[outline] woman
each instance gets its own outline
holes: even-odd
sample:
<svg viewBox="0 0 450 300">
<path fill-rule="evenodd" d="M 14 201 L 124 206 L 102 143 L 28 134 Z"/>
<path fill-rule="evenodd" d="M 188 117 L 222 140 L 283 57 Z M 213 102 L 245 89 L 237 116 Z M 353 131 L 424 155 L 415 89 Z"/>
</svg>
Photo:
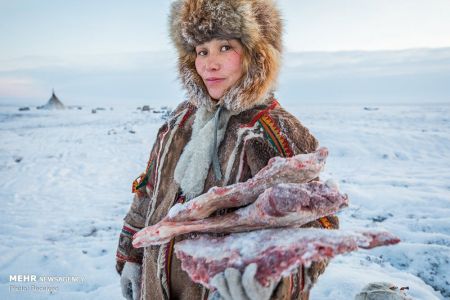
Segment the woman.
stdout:
<svg viewBox="0 0 450 300">
<path fill-rule="evenodd" d="M 318 142 L 298 120 L 282 108 L 273 95 L 275 83 L 280 65 L 282 24 L 278 10 L 272 0 L 178 0 L 173 3 L 170 18 L 170 34 L 179 54 L 178 61 L 179 73 L 188 99 L 177 107 L 168 121 L 160 128 L 145 172 L 133 184 L 134 200 L 126 217 L 117 252 L 117 271 L 121 273 L 124 295 L 138 297 L 140 292 L 143 299 L 202 299 L 215 297 L 227 299 L 308 299 L 309 290 L 327 263 L 314 264 L 308 269 L 301 267 L 297 273 L 267 287 L 258 286 L 248 275 L 255 271 L 252 267 L 244 273 L 246 282 L 232 269 L 215 278 L 217 292 L 211 293 L 200 285 L 192 282 L 186 273 L 181 270 L 180 262 L 172 253 L 174 243 L 185 237 L 180 237 L 165 245 L 135 250 L 131 245 L 131 238 L 136 231 L 160 221 L 174 204 L 189 200 L 207 191 L 214 186 L 223 186 L 247 180 L 265 166 L 270 158 L 276 156 L 290 156 L 317 150 Z M 314 221 L 309 226 L 337 228 L 337 218 L 329 216 L 328 221 Z"/>
</svg>

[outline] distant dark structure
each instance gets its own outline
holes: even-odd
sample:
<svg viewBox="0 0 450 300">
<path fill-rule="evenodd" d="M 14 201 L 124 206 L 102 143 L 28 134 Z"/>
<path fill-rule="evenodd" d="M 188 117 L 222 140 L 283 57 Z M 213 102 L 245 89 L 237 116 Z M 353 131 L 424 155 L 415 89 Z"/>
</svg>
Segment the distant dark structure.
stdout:
<svg viewBox="0 0 450 300">
<path fill-rule="evenodd" d="M 51 97 L 45 105 L 39 106 L 38 105 L 37 109 L 50 109 L 48 110 L 56 109 L 60 110 L 61 109 L 65 109 L 65 107 L 64 105 L 55 94 L 54 90 L 52 90 L 52 95 Z"/>
</svg>

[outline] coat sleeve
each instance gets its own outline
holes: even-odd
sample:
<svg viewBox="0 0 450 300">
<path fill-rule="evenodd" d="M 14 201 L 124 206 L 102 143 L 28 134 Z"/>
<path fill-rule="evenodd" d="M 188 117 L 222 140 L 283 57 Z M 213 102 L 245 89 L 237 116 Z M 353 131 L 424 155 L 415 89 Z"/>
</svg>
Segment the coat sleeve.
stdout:
<svg viewBox="0 0 450 300">
<path fill-rule="evenodd" d="M 132 246 L 132 238 L 135 233 L 144 227 L 145 221 L 145 214 L 143 214 L 147 205 L 148 207 L 149 197 L 140 195 L 136 193 L 133 198 L 133 201 L 129 211 L 124 219 L 124 221 L 119 238 L 116 256 L 116 270 L 120 275 L 124 266 L 127 261 L 141 264 L 143 256 L 143 248 L 139 248 L 137 249 Z"/>
<path fill-rule="evenodd" d="M 124 266 L 127 261 L 141 264 L 143 257 L 143 248 L 139 248 L 137 249 L 132 246 L 132 238 L 135 233 L 145 227 L 146 218 L 153 193 L 155 177 L 155 162 L 157 159 L 157 154 L 161 146 L 161 134 L 167 127 L 171 117 L 175 116 L 189 105 L 189 103 L 185 101 L 180 104 L 172 113 L 167 122 L 159 129 L 156 140 L 150 153 L 150 155 L 145 172 L 140 175 L 132 184 L 132 189 L 134 196 L 129 210 L 125 216 L 122 229 L 119 238 L 116 254 L 116 270 L 120 275 Z"/>
<path fill-rule="evenodd" d="M 268 163 L 269 159 L 275 156 L 290 156 L 308 153 L 315 151 L 319 146 L 317 139 L 312 135 L 308 129 L 301 124 L 299 120 L 281 108 L 277 108 L 264 117 L 263 137 L 253 138 L 245 145 L 245 150 L 246 160 L 252 176 L 253 176 Z M 301 300 L 308 299 L 309 291 L 316 281 L 319 275 L 323 273 L 329 261 L 325 260 L 320 262 L 314 263 L 308 268 L 301 266 L 296 274 L 290 277 L 283 278 L 278 285 L 273 294 L 271 300 L 297 299 Z M 324 220 L 318 219 L 303 226 L 310 227 L 335 229 L 338 228 L 338 219 L 334 216 L 329 216 Z"/>
<path fill-rule="evenodd" d="M 129 210 L 124 218 L 122 229 L 119 238 L 116 254 L 116 270 L 120 275 L 124 266 L 127 261 L 141 264 L 143 256 L 143 248 L 139 248 L 137 249 L 132 246 L 132 237 L 136 232 L 145 227 L 146 216 L 148 207 L 149 207 L 152 193 L 151 170 L 146 170 L 146 172 L 140 175 L 133 183 L 132 189 L 134 193 L 133 199 Z M 153 148 L 147 168 L 152 168 Z M 140 187 L 136 186 L 145 181 Z"/>
</svg>

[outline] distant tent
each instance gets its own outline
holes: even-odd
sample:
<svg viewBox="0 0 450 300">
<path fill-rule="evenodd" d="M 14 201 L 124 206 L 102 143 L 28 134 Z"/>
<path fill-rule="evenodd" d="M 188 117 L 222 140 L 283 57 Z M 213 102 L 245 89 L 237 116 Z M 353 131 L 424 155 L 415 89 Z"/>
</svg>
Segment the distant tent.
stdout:
<svg viewBox="0 0 450 300">
<path fill-rule="evenodd" d="M 36 108 L 41 109 L 65 109 L 65 107 L 64 105 L 55 94 L 54 89 L 52 92 L 52 96 L 45 105 L 39 106 Z"/>
</svg>

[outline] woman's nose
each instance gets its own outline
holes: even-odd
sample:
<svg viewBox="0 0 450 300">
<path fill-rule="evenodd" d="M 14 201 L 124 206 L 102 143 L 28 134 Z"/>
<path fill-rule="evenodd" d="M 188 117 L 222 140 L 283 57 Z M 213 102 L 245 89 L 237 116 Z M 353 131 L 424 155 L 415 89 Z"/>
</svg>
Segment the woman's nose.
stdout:
<svg viewBox="0 0 450 300">
<path fill-rule="evenodd" d="M 209 71 L 214 71 L 220 69 L 220 63 L 218 59 L 215 55 L 209 55 L 207 59 L 206 60 L 206 69 Z"/>
</svg>

